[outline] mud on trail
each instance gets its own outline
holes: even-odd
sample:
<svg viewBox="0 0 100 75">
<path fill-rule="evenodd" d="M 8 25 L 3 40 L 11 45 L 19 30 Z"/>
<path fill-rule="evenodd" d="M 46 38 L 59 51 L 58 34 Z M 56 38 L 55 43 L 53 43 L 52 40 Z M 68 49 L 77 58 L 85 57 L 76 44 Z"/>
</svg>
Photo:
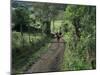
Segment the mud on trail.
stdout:
<svg viewBox="0 0 100 75">
<path fill-rule="evenodd" d="M 57 42 L 57 39 L 53 39 L 50 46 L 49 47 L 47 52 L 42 56 L 41 57 L 38 61 L 31 66 L 25 73 L 34 73 L 45 72 L 49 72 L 60 71 L 60 63 L 62 63 L 64 52 L 65 46 L 63 38 L 62 40 L 61 38 L 59 42 Z"/>
</svg>

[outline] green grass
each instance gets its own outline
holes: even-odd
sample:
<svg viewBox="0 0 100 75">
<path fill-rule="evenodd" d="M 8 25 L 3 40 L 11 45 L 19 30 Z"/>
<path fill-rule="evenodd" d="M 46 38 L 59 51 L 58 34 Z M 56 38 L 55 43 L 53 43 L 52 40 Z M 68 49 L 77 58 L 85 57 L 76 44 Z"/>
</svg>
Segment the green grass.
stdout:
<svg viewBox="0 0 100 75">
<path fill-rule="evenodd" d="M 27 70 L 31 67 L 31 65 L 38 61 L 39 58 L 40 60 L 40 57 L 44 54 L 46 54 L 44 53 L 48 51 L 48 46 L 49 48 L 50 44 L 46 44 L 46 45 L 40 48 L 41 49 L 36 52 L 31 54 L 30 58 L 28 58 L 28 63 L 26 60 L 25 63 L 26 61 L 25 65 L 22 66 L 15 71 L 19 73 L 22 72 L 23 72 Z M 23 57 L 23 59 L 24 59 L 24 58 Z M 20 64 L 19 65 L 20 67 Z"/>
<path fill-rule="evenodd" d="M 91 66 L 91 64 L 87 61 L 86 60 L 84 57 L 86 57 L 86 50 L 84 50 L 78 49 L 81 47 L 75 48 L 74 45 L 75 40 L 74 42 L 73 39 L 74 38 L 72 34 L 69 32 L 65 34 L 64 39 L 67 43 L 66 44 L 64 55 L 63 59 L 63 63 L 61 65 L 61 71 L 67 71 L 71 70 L 69 71 L 78 70 L 85 70 L 92 69 Z M 80 42 L 79 45 L 81 45 Z M 81 51 L 81 53 L 78 52 Z"/>
<path fill-rule="evenodd" d="M 47 38 L 45 35 L 37 34 L 30 34 L 31 44 L 29 41 L 29 35 L 26 33 L 24 33 L 24 47 L 22 47 L 22 37 L 20 33 L 21 32 L 14 32 L 16 31 L 12 32 L 12 51 L 13 63 L 12 61 L 13 66 L 13 70 L 18 73 L 21 72 L 22 72 L 28 68 L 28 66 L 32 64 L 37 61 L 38 57 L 39 59 L 41 55 L 45 53 L 48 49 L 49 44 L 45 42 L 47 42 L 51 40 L 51 38 Z"/>
<path fill-rule="evenodd" d="M 12 31 L 12 47 L 14 48 L 18 47 L 17 48 L 19 47 L 20 48 L 22 44 L 22 37 L 20 32 L 18 32 L 14 31 L 13 33 Z M 42 38 L 46 37 L 40 34 L 30 34 L 30 38 L 31 42 L 35 42 L 34 43 L 38 41 L 39 40 L 44 39 Z M 23 37 L 24 35 L 24 44 L 29 45 L 30 41 L 29 43 L 29 35 L 26 33 L 24 33 Z"/>
<path fill-rule="evenodd" d="M 60 30 L 60 27 L 62 26 L 62 20 L 56 20 L 54 21 L 54 28 L 53 28 L 53 22 L 51 22 L 51 30 L 52 32 L 58 32 Z M 53 30 L 54 29 L 54 30 Z"/>
</svg>

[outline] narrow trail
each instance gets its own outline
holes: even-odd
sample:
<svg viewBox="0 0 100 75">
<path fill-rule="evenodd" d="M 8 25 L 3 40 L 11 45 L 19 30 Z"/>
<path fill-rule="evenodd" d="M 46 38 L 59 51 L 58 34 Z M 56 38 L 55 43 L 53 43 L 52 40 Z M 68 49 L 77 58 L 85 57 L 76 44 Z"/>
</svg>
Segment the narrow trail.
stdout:
<svg viewBox="0 0 100 75">
<path fill-rule="evenodd" d="M 62 61 L 64 53 L 64 46 L 65 48 L 64 44 L 64 40 L 62 39 L 61 38 L 59 42 L 58 43 L 56 39 L 53 39 L 51 44 L 49 48 L 47 49 L 49 49 L 43 56 L 42 55 L 40 59 L 27 70 L 26 73 L 33 73 L 46 72 L 50 72 L 59 71 L 60 69 L 60 64 Z"/>
</svg>

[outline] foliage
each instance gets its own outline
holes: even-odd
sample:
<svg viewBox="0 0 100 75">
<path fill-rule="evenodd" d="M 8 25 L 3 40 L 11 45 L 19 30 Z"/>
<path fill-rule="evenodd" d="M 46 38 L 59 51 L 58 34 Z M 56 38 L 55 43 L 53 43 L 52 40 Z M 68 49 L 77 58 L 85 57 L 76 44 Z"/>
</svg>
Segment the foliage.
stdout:
<svg viewBox="0 0 100 75">
<path fill-rule="evenodd" d="M 12 21 L 13 25 L 12 38 L 12 48 L 13 52 L 12 53 L 13 59 L 12 64 L 13 62 L 13 68 L 18 70 L 17 71 L 19 72 L 19 70 L 22 71 L 22 67 L 24 66 L 27 68 L 25 65 L 29 65 L 36 61 L 41 55 L 41 53 L 43 53 L 48 50 L 48 43 L 45 42 L 50 42 L 51 38 L 49 37 L 50 35 L 50 33 L 54 32 L 55 33 L 60 31 L 63 33 L 63 37 L 61 37 L 65 40 L 66 44 L 64 55 L 63 63 L 61 65 L 61 69 L 62 71 L 67 70 L 78 70 L 91 69 L 95 69 L 96 67 L 95 61 L 96 59 L 96 7 L 94 6 L 75 5 L 52 4 L 50 3 L 35 3 L 37 2 L 27 4 L 27 3 L 20 2 L 14 5 L 13 3 L 12 12 Z"/>
<path fill-rule="evenodd" d="M 13 58 L 12 62 L 12 66 L 14 71 L 19 73 L 22 72 L 23 72 L 28 69 L 27 67 L 32 64 L 34 63 L 32 62 L 36 62 L 41 55 L 49 49 L 47 49 L 49 45 L 49 44 L 45 42 L 51 41 L 49 40 L 52 39 L 48 37 L 49 38 L 45 39 L 46 37 L 45 35 L 41 35 L 39 32 L 37 35 L 33 34 L 30 34 L 30 36 L 31 44 L 28 38 L 29 37 L 27 33 L 24 33 L 24 38 L 23 36 L 24 40 L 24 47 L 23 47 L 21 42 L 23 42 L 21 37 L 21 33 L 19 32 L 17 32 L 13 31 L 12 34 L 12 58 Z"/>
<path fill-rule="evenodd" d="M 92 62 L 93 60 L 95 63 L 96 56 L 95 58 L 96 50 L 96 28 L 95 30 L 96 26 L 96 10 L 95 6 L 84 6 L 72 5 L 68 5 L 65 12 L 65 20 L 64 20 L 65 22 L 64 27 L 66 31 L 67 29 L 67 32 L 65 32 L 65 41 L 67 42 L 66 47 L 65 53 L 64 60 L 62 67 L 63 70 L 75 70 L 90 69 L 95 68 L 97 67 L 93 65 Z M 69 57 L 68 59 L 66 58 Z M 70 22 L 67 22 L 68 21 Z"/>
<path fill-rule="evenodd" d="M 28 9 L 24 7 L 18 7 L 14 9 L 13 12 L 12 18 L 13 17 L 12 19 L 15 19 L 13 21 L 15 25 L 14 29 L 20 31 L 20 28 L 23 27 L 22 30 L 24 30 L 22 31 L 27 30 L 27 25 L 28 27 L 30 19 L 29 16 L 29 12 L 27 11 Z"/>
</svg>

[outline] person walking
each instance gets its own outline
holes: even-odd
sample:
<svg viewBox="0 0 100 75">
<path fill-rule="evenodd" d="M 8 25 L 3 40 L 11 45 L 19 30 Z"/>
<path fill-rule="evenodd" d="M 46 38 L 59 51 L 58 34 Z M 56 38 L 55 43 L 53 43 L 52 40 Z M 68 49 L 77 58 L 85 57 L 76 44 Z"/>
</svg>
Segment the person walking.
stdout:
<svg viewBox="0 0 100 75">
<path fill-rule="evenodd" d="M 57 32 L 56 35 L 58 43 L 59 42 L 62 35 L 62 33 L 61 32 Z"/>
</svg>

